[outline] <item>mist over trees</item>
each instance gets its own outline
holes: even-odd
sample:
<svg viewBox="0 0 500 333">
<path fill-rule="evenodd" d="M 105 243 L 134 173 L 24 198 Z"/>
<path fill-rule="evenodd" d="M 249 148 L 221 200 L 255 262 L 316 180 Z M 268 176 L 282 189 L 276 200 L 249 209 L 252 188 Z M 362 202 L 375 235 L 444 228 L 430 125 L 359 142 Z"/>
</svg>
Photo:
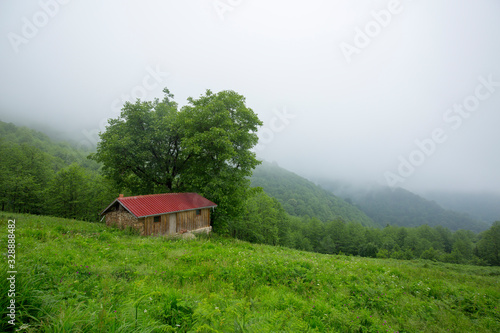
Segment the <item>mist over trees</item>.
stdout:
<svg viewBox="0 0 500 333">
<path fill-rule="evenodd" d="M 467 214 L 445 209 L 433 201 L 428 200 L 416 194 L 401 188 L 393 188 L 378 186 L 373 186 L 364 188 L 361 186 L 356 187 L 340 181 L 334 181 L 322 179 L 317 181 L 322 187 L 347 199 L 366 214 L 376 223 L 381 226 L 388 224 L 409 227 L 416 227 L 425 224 L 432 226 L 444 226 L 454 231 L 464 229 L 480 232 L 488 229 L 489 224 L 473 218 Z"/>
<path fill-rule="evenodd" d="M 263 188 L 265 192 L 279 201 L 288 214 L 300 217 L 305 216 L 316 217 L 324 222 L 338 218 L 341 218 L 346 221 L 356 221 L 366 226 L 376 226 L 373 220 L 355 206 L 316 185 L 308 180 L 280 167 L 274 163 L 264 162 L 255 169 L 251 178 L 252 186 Z"/>
<path fill-rule="evenodd" d="M 422 194 L 426 199 L 433 200 L 446 209 L 449 209 L 458 212 L 464 212 L 476 219 L 490 224 L 499 219 L 500 215 L 500 194 L 491 192 L 470 192 L 444 191 L 428 191 Z"/>
<path fill-rule="evenodd" d="M 247 189 L 247 196 L 241 203 L 241 213 L 238 218 L 227 219 L 224 233 L 242 240 L 328 254 L 338 254 L 407 260 L 422 259 L 454 263 L 485 265 L 500 265 L 500 222 L 496 222 L 487 230 L 478 234 L 471 231 L 459 230 L 454 232 L 442 226 L 405 227 L 388 225 L 382 228 L 362 225 L 357 219 L 347 220 L 341 216 L 329 218 L 322 215 L 323 210 L 307 209 L 308 204 L 297 202 L 292 213 L 300 212 L 303 208 L 306 214 L 295 216 L 290 215 L 278 199 L 271 196 L 258 187 Z M 0 122 L 0 192 L 0 208 L 4 211 L 50 215 L 99 222 L 99 212 L 120 193 L 114 182 L 102 174 L 100 164 L 87 158 L 88 153 L 63 142 L 54 142 L 45 135 L 29 129 Z M 289 200 L 297 195 L 295 185 L 301 187 L 306 184 L 299 181 L 295 184 L 289 178 L 276 196 Z M 330 202 L 331 196 L 324 201 L 312 185 L 307 193 L 315 198 L 316 208 Z M 289 177 L 288 173 L 280 176 L 275 169 L 272 177 Z M 262 184 L 268 184 L 264 176 Z"/>
<path fill-rule="evenodd" d="M 117 196 L 117 192 L 111 185 L 100 173 L 98 164 L 85 158 L 88 153 L 77 149 L 65 143 L 54 143 L 46 135 L 29 129 L 0 122 L 0 188 L 0 207 L 3 211 L 7 211 L 49 215 L 73 218 L 89 221 L 97 221 L 100 210 Z"/>
<path fill-rule="evenodd" d="M 404 260 L 424 259 L 449 263 L 483 265 L 499 265 L 500 233 L 500 222 L 496 222 L 491 228 L 479 234 L 466 230 L 460 230 L 453 232 L 442 226 L 431 227 L 426 224 L 415 228 L 394 226 L 388 225 L 384 228 L 366 227 L 357 222 L 346 222 L 340 219 L 323 222 L 316 217 L 305 217 L 301 218 L 288 215 L 277 200 L 268 196 L 265 192 L 256 189 L 248 200 L 244 216 L 232 225 L 230 230 L 233 237 L 251 242 L 283 246 L 308 251 L 330 254 L 341 254 L 377 258 L 390 258 Z"/>
</svg>

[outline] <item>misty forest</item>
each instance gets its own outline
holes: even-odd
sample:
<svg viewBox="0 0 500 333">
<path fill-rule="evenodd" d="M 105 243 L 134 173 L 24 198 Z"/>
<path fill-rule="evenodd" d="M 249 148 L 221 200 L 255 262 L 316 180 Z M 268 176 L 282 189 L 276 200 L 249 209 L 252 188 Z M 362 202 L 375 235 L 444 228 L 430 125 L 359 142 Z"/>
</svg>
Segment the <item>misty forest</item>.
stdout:
<svg viewBox="0 0 500 333">
<path fill-rule="evenodd" d="M 377 258 L 414 259 L 419 258 L 454 263 L 481 265 L 500 265 L 500 223 L 489 225 L 443 209 L 436 211 L 431 201 L 424 205 L 416 198 L 407 198 L 401 193 L 364 210 L 349 199 L 345 200 L 309 181 L 267 161 L 259 165 L 250 152 L 245 150 L 249 170 L 256 166 L 253 176 L 240 165 L 237 169 L 242 175 L 232 184 L 237 175 L 234 171 L 222 169 L 220 163 L 209 169 L 205 156 L 199 161 L 203 164 L 186 176 L 180 166 L 169 165 L 170 174 L 160 167 L 156 172 L 146 165 L 163 165 L 156 157 L 160 152 L 167 160 L 179 155 L 179 151 L 162 152 L 162 147 L 170 147 L 174 141 L 178 141 L 180 134 L 171 132 L 182 127 L 164 118 L 175 117 L 175 103 L 167 97 L 160 103 L 141 102 L 126 105 L 121 119 L 112 120 L 110 127 L 123 133 L 105 132 L 96 154 L 76 148 L 67 142 L 54 142 L 44 133 L 2 122 L 0 147 L 2 154 L 1 211 L 57 216 L 94 222 L 99 221 L 99 214 L 119 193 L 144 194 L 178 191 L 203 193 L 225 210 L 214 216 L 213 226 L 216 232 L 250 242 L 283 246 L 308 251 L 330 254 L 343 254 Z M 199 118 L 197 126 L 206 128 L 191 132 L 211 139 L 194 139 L 197 143 L 206 144 L 205 153 L 222 155 L 224 150 L 214 142 L 225 139 L 221 133 L 232 134 L 229 127 L 218 129 L 215 122 L 222 122 L 221 115 L 209 109 L 212 115 L 202 114 L 195 116 L 190 108 L 190 120 Z M 418 209 L 423 218 L 388 206 L 388 202 L 396 206 L 399 199 L 402 207 Z M 138 166 L 151 171 L 147 174 L 130 171 L 130 175 L 124 174 L 124 170 L 132 170 L 129 159 L 139 162 Z M 227 103 L 232 102 L 232 93 L 215 95 L 210 94 L 201 101 L 193 101 L 193 105 L 209 103 L 206 99 L 227 95 Z M 144 132 L 159 133 L 155 139 L 144 135 L 127 138 L 132 133 Z M 149 155 L 150 161 L 138 161 L 134 154 Z M 232 159 L 244 164 L 245 158 L 234 153 Z M 387 210 L 390 217 L 385 221 L 378 216 Z M 214 184 L 225 191 L 212 193 Z M 214 116 L 214 124 L 210 126 L 205 124 Z M 153 128 L 163 123 L 167 127 L 158 129 Z M 244 121 L 253 118 L 243 113 Z M 152 126 L 153 132 L 141 128 Z M 236 104 L 242 97 L 236 95 Z M 218 151 L 209 151 L 215 145 Z M 260 123 L 254 116 L 254 124 Z M 178 165 L 187 165 L 181 160 Z M 101 164 L 107 158 L 110 162 Z"/>
<path fill-rule="evenodd" d="M 0 3 L 0 70 L 0 245 L 3 249 L 0 264 L 0 332 L 500 332 L 500 159 L 494 148 L 499 140 L 500 68 L 499 4 L 492 0 L 480 0 L 472 4 L 452 2 L 375 1 L 363 4 L 346 1 L 213 1 L 120 3 L 115 1 L 81 3 L 58 0 L 42 0 L 33 4 Z"/>
<path fill-rule="evenodd" d="M 364 196 L 377 196 L 379 200 L 362 200 L 363 195 L 351 190 L 354 199 L 339 197 L 317 184 L 284 169 L 273 163 L 259 161 L 250 149 L 257 143 L 256 129 L 263 124 L 246 104 L 244 97 L 230 90 L 214 94 L 210 90 L 198 99 L 189 98 L 189 104 L 179 109 L 173 95 L 166 88 L 163 100 L 125 103 L 120 117 L 110 120 L 95 152 L 82 149 L 69 142 L 51 140 L 45 133 L 1 121 L 0 128 L 2 211 L 25 215 L 16 215 L 18 220 L 29 220 L 38 215 L 52 216 L 84 221 L 97 225 L 101 224 L 100 211 L 120 193 L 131 195 L 176 192 L 196 192 L 219 204 L 210 221 L 216 235 L 248 242 L 323 254 L 412 261 L 417 259 L 433 262 L 482 266 L 500 266 L 500 222 L 489 224 L 440 207 L 435 203 L 400 189 L 382 189 Z M 196 328 L 194 318 L 167 318 L 166 328 L 178 321 L 177 327 Z M 36 238 L 45 243 L 52 233 L 39 223 Z M 33 304 L 26 298 L 26 313 L 39 316 Z M 323 181 L 325 188 L 335 188 L 338 183 Z M 59 226 L 63 236 L 70 233 L 66 226 Z M 128 232 L 137 237 L 138 233 L 129 227 Z"/>
</svg>

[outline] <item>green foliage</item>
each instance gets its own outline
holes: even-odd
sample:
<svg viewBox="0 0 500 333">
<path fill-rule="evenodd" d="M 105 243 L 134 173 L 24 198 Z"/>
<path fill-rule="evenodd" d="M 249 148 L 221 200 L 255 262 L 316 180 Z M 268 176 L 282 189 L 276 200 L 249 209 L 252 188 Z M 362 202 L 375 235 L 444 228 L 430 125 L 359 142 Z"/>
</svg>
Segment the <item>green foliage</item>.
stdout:
<svg viewBox="0 0 500 333">
<path fill-rule="evenodd" d="M 307 180 L 274 164 L 265 162 L 255 169 L 251 178 L 252 186 L 263 188 L 265 192 L 279 201 L 289 215 L 301 217 L 306 216 L 311 217 L 315 217 L 324 222 L 340 218 L 345 221 L 355 221 L 367 226 L 376 226 L 372 220 L 356 207 Z"/>
<path fill-rule="evenodd" d="M 71 164 L 71 165 L 58 171 L 48 187 L 47 211 L 53 215 L 86 220 L 95 221 L 99 218 L 98 214 L 100 210 L 111 202 L 116 196 L 110 182 L 99 174 L 90 172 L 77 164 Z"/>
<path fill-rule="evenodd" d="M 196 192 L 219 204 L 212 217 L 218 221 L 214 225 L 214 229 L 224 232 L 228 231 L 229 221 L 241 215 L 249 186 L 248 178 L 259 163 L 251 150 L 258 142 L 256 131 L 262 123 L 254 112 L 246 106 L 244 97 L 232 91 L 223 91 L 215 94 L 208 90 L 206 94 L 196 99 L 188 98 L 189 104 L 178 110 L 177 103 L 172 100 L 173 97 L 166 88 L 164 100 L 140 101 L 125 104 L 119 117 L 110 120 L 106 132 L 102 133 L 96 154 L 92 155 L 93 160 L 103 163 L 103 172 L 121 188 L 126 188 L 135 194 L 143 194 L 173 192 Z"/>
<path fill-rule="evenodd" d="M 89 181 L 84 169 L 76 164 L 73 164 L 58 171 L 51 183 L 49 188 L 48 203 L 54 215 L 66 215 L 66 217 L 75 218 L 83 218 L 87 209 L 87 200 L 90 199 L 87 192 Z"/>
<path fill-rule="evenodd" d="M 470 231 L 460 230 L 453 233 L 449 230 L 440 226 L 434 228 L 424 225 L 417 228 L 411 228 L 388 226 L 384 229 L 365 227 L 355 222 L 346 223 L 339 219 L 324 223 L 316 218 L 299 218 L 287 215 L 281 205 L 276 199 L 268 197 L 260 188 L 253 188 L 253 194 L 246 202 L 246 211 L 242 218 L 234 220 L 230 226 L 232 236 L 249 242 L 284 246 L 301 250 L 330 254 L 345 254 L 376 258 L 391 258 L 405 260 L 411 260 L 417 258 L 458 264 L 491 265 L 498 265 L 496 260 L 498 253 L 496 225 L 479 236 Z"/>
<path fill-rule="evenodd" d="M 423 259 L 429 260 L 436 261 L 438 260 L 439 254 L 433 247 L 430 247 L 430 248 L 426 250 L 421 254 L 420 258 Z"/>
<path fill-rule="evenodd" d="M 188 241 L 129 235 L 122 231 L 99 224 L 56 218 L 17 214 L 8 216 L 16 219 L 18 270 L 16 277 L 17 303 L 16 329 L 22 326 L 25 332 L 332 332 L 383 332 L 387 331 L 414 332 L 498 332 L 500 328 L 500 291 L 498 287 L 500 268 L 445 264 L 425 260 L 401 261 L 390 259 L 374 259 L 310 253 L 280 247 L 254 244 L 216 236 Z M 7 246 L 6 216 L 0 216 L 0 246 Z M 1 297 L 0 317 L 5 318 L 7 297 Z M 0 263 L 0 278 L 6 280 L 5 260 Z M 0 324 L 0 331 L 12 330 L 4 319 Z M 3 296 L 7 294 L 6 284 L 1 284 Z M 389 226 L 387 233 L 399 234 Z M 268 201 L 262 197 L 255 201 Z"/>
<path fill-rule="evenodd" d="M 312 213 L 316 211 L 327 212 L 332 206 L 325 210 L 321 210 L 321 191 L 311 183 L 278 167 L 266 164 L 257 170 L 257 179 L 273 189 L 283 198 L 298 193 L 306 193 L 306 198 L 313 198 L 311 214 L 299 217 L 288 215 L 279 200 L 269 196 L 259 188 L 247 189 L 248 180 L 244 178 L 231 184 L 230 167 L 220 173 L 217 179 L 205 186 L 204 190 L 220 198 L 218 229 L 242 240 L 258 243 L 283 246 L 303 250 L 331 254 L 341 253 L 360 256 L 411 260 L 417 258 L 452 263 L 482 265 L 499 265 L 499 232 L 498 221 L 488 230 L 479 235 L 463 230 L 453 232 L 441 226 L 433 227 L 423 225 L 416 228 L 389 226 L 383 229 L 366 227 L 356 221 L 347 221 L 343 217 L 322 220 L 326 215 Z M 97 222 L 99 212 L 117 196 L 117 192 L 110 180 L 80 159 L 82 152 L 70 147 L 51 142 L 47 137 L 40 133 L 0 122 L 0 152 L 2 156 L 0 160 L 0 208 L 5 211 L 47 214 Z M 226 120 L 225 130 L 230 132 L 233 122 L 220 115 L 225 113 L 224 108 L 232 108 L 231 104 L 221 104 L 219 98 L 209 92 L 205 96 L 191 101 L 193 105 L 186 114 L 178 113 L 187 123 L 196 118 L 196 108 L 207 108 L 200 111 L 200 118 L 210 118 L 211 110 L 219 110 L 213 113 L 215 121 Z M 185 176 L 194 184 L 202 184 L 211 178 L 201 172 Z M 31 230 L 30 235 L 42 242 L 47 242 L 48 236 L 43 230 Z M 242 104 L 241 96 L 229 94 L 221 99 L 226 103 L 233 100 L 236 106 Z M 190 149 L 196 150 L 195 143 L 204 139 L 198 138 L 198 129 L 191 136 Z M 246 108 L 239 115 L 232 118 L 242 121 L 251 115 Z M 63 160 L 53 154 L 72 157 L 80 162 L 64 165 L 69 159 Z M 300 208 L 300 196 L 285 201 Z M 325 203 L 337 198 L 328 195 Z M 127 230 L 130 235 L 136 234 L 137 230 Z M 166 97 L 166 103 L 176 105 Z M 167 113 L 165 104 L 162 112 Z M 286 187 L 278 186 L 281 181 Z M 110 235 L 103 235 L 104 240 Z M 223 154 L 223 149 L 217 152 Z"/>
<path fill-rule="evenodd" d="M 22 212 L 39 213 L 43 211 L 45 189 L 53 174 L 50 165 L 52 161 L 50 156 L 36 148 L 25 144 L 19 144 L 5 141 L 0 139 L 0 154 L 2 157 L 0 160 L 0 198 L 1 210 L 8 210 Z"/>
<path fill-rule="evenodd" d="M 85 168 L 95 171 L 99 170 L 99 164 L 87 158 L 89 151 L 72 144 L 66 141 L 55 141 L 51 139 L 45 134 L 26 127 L 20 127 L 13 124 L 0 121 L 0 138 L 5 143 L 14 144 L 32 147 L 36 150 L 44 153 L 48 156 L 52 157 L 49 163 L 50 167 L 57 171 L 62 168 L 75 162 Z"/>
<path fill-rule="evenodd" d="M 288 218 L 281 206 L 275 199 L 270 197 L 258 188 L 254 188 L 251 195 L 246 201 L 244 214 L 241 218 L 234 220 L 229 226 L 229 230 L 231 235 L 236 238 L 256 243 L 261 243 L 265 244 L 276 245 L 280 243 L 280 229 L 284 234 L 288 222 Z"/>
<path fill-rule="evenodd" d="M 26 128 L 0 122 L 0 188 L 0 210 L 5 211 L 55 215 L 92 221 L 97 221 L 99 212 L 117 196 L 117 192 L 110 183 L 100 175 L 98 164 L 85 158 L 88 152 L 76 149 L 68 144 L 52 142 L 46 135 Z"/>
<path fill-rule="evenodd" d="M 488 264 L 493 265 L 500 266 L 500 221 L 497 221 L 492 225 L 490 229 L 486 231 L 481 234 L 481 238 L 478 244 L 477 249 L 478 256 L 487 262 Z"/>
</svg>

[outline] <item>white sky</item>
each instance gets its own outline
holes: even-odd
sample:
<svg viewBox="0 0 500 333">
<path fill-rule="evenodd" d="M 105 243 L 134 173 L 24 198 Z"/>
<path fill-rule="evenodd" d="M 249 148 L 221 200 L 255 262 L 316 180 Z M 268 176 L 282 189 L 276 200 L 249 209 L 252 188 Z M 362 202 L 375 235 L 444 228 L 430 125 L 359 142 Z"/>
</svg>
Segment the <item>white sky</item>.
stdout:
<svg viewBox="0 0 500 333">
<path fill-rule="evenodd" d="M 206 91 L 234 90 L 247 97 L 247 103 L 265 123 L 261 136 L 263 140 L 257 149 L 259 156 L 305 176 L 387 183 L 384 175 L 389 172 L 405 181 L 395 184 L 409 189 L 500 190 L 500 130 L 500 86 L 480 101 L 476 109 L 457 120 L 458 113 L 447 114 L 447 110 L 466 101 L 473 103 L 480 76 L 500 83 L 500 2 L 495 0 L 414 0 L 368 1 L 285 0 L 99 1 L 53 0 L 31 1 L 2 0 L 0 7 L 0 120 L 49 126 L 65 132 L 82 144 L 92 139 L 108 117 L 116 117 L 116 106 L 122 103 L 122 95 L 143 94 L 146 99 L 162 96 L 161 89 L 167 86 L 182 106 L 188 96 L 197 97 Z M 442 129 L 447 140 L 436 145 L 428 156 L 420 152 L 414 141 L 430 139 L 434 129 Z M 400 157 L 418 162 L 413 171 L 399 173 Z M 359 49 L 347 61 L 340 47 L 348 44 Z M 372 36 L 367 43 L 356 31 L 367 30 Z M 378 13 L 379 24 L 372 13 Z M 293 115 L 283 119 L 283 113 Z"/>
</svg>

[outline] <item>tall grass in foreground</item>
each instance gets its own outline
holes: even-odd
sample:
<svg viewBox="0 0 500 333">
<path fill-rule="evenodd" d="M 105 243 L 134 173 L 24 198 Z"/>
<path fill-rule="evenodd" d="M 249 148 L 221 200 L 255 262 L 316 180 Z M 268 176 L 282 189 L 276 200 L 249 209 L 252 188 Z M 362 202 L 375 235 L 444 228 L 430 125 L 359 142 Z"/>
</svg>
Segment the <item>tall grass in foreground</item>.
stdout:
<svg viewBox="0 0 500 333">
<path fill-rule="evenodd" d="M 5 250 L 7 243 L 7 217 L 16 219 L 17 257 L 16 302 L 17 306 L 16 329 L 26 332 L 350 332 L 500 332 L 500 268 L 455 265 L 421 261 L 413 262 L 315 254 L 277 247 L 258 245 L 214 236 L 188 241 L 155 237 L 142 237 L 97 224 L 57 218 L 24 215 L 4 216 L 0 215 L 0 244 Z M 0 331 L 13 330 L 6 317 L 6 285 L 2 284 Z M 0 265 L 0 279 L 6 281 L 6 257 Z"/>
</svg>

